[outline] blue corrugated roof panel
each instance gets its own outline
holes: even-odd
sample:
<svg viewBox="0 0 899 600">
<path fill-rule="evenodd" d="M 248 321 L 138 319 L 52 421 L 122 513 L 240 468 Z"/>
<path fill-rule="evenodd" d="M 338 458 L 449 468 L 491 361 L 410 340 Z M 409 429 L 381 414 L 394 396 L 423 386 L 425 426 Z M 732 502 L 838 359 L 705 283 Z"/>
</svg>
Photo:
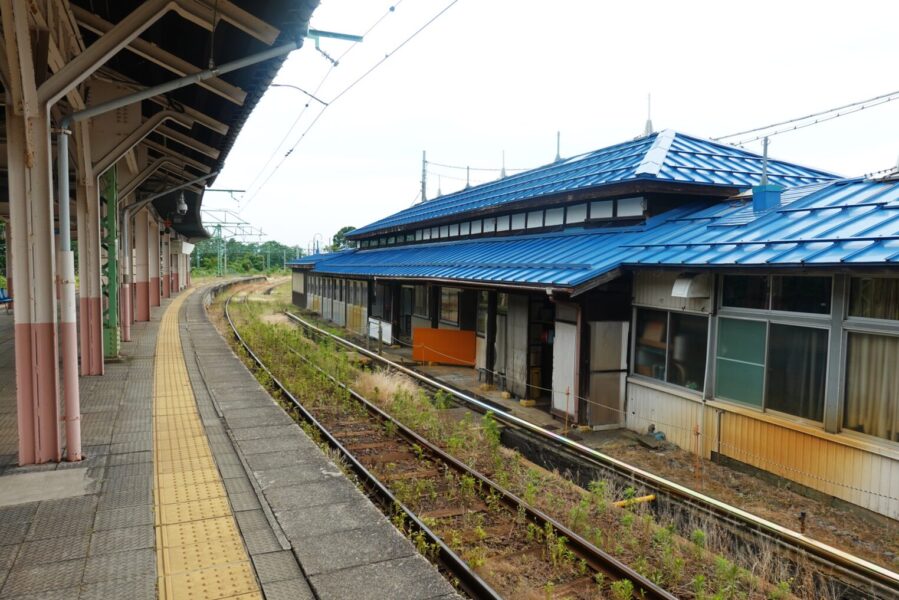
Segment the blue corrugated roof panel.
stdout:
<svg viewBox="0 0 899 600">
<path fill-rule="evenodd" d="M 351 249 L 346 249 L 333 253 L 317 253 L 290 260 L 286 262 L 286 266 L 306 266 L 315 265 L 323 260 L 330 259 L 342 254 L 354 251 Z"/>
<path fill-rule="evenodd" d="M 691 268 L 736 266 L 779 267 L 842 265 L 899 265 L 899 182 L 849 180 L 811 189 L 775 210 L 752 214 L 751 203 L 694 203 L 648 219 L 646 223 L 624 227 L 580 228 L 557 232 L 453 241 L 347 252 L 317 256 L 314 271 L 330 274 L 488 282 L 503 284 L 573 287 L 620 267 L 667 266 Z M 733 214 L 747 210 L 754 216 L 746 222 L 734 222 Z"/>
<path fill-rule="evenodd" d="M 422 203 L 353 231 L 349 237 L 356 237 L 392 228 L 485 209 L 515 202 L 600 187 L 626 181 L 644 180 L 741 188 L 748 188 L 760 182 L 763 157 L 738 148 L 666 130 L 641 138 L 567 159 Z M 833 181 L 838 177 L 830 173 L 775 160 L 768 160 L 769 183 L 790 187 Z"/>
</svg>

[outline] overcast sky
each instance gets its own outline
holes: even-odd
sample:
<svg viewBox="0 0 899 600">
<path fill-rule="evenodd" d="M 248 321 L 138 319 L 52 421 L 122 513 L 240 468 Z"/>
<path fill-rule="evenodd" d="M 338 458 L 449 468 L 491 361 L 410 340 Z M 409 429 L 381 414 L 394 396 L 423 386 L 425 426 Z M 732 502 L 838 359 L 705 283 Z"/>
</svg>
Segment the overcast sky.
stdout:
<svg viewBox="0 0 899 600">
<path fill-rule="evenodd" d="M 270 89 L 245 125 L 214 187 L 248 189 L 241 203 L 223 194 L 207 193 L 203 206 L 229 208 L 279 242 L 306 248 L 317 233 L 326 240 L 344 225 L 360 226 L 412 205 L 420 189 L 422 149 L 432 162 L 499 169 L 504 151 L 507 168 L 533 167 L 550 162 L 555 156 L 556 130 L 560 131 L 563 158 L 628 140 L 642 134 L 647 114 L 647 93 L 652 94 L 652 120 L 656 130 L 669 128 L 696 136 L 715 137 L 899 90 L 897 73 L 899 2 L 603 2 L 587 0 L 460 0 L 440 18 L 329 107 L 288 158 L 282 159 L 323 107 L 293 89 Z M 311 41 L 289 57 L 275 81 L 314 91 L 328 74 L 316 95 L 328 102 L 448 4 L 450 0 L 323 0 L 311 19 L 313 29 L 362 34 L 393 5 L 397 7 L 333 68 Z M 770 140 L 770 156 L 851 176 L 894 166 L 899 156 L 899 100 Z M 440 189 L 445 193 L 464 187 L 464 171 L 434 167 L 428 172 L 430 198 Z M 321 40 L 322 49 L 335 58 L 352 47 L 347 41 Z M 472 171 L 472 184 L 499 174 Z M 760 152 L 760 142 L 745 147 Z"/>
</svg>

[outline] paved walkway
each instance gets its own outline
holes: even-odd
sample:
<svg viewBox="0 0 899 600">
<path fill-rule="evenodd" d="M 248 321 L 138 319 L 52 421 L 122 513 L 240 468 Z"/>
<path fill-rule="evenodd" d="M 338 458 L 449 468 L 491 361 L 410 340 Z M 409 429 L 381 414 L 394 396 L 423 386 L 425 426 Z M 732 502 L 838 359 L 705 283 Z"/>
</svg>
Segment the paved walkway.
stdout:
<svg viewBox="0 0 899 600">
<path fill-rule="evenodd" d="M 444 578 L 425 561 L 265 392 L 207 320 L 202 304 L 205 294 L 197 292 L 153 310 L 151 322 L 134 325 L 134 342 L 124 344 L 123 361 L 107 365 L 107 376 L 82 379 L 83 437 L 87 459 L 82 463 L 16 467 L 15 412 L 11 315 L 0 319 L 0 598 L 213 598 L 424 599 L 456 596 Z"/>
</svg>

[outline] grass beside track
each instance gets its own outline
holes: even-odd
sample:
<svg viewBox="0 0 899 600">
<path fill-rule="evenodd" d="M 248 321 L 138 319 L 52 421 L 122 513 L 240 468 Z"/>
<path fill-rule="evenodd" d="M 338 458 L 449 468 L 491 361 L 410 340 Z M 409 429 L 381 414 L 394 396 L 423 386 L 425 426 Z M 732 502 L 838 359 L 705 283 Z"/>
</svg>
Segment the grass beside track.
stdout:
<svg viewBox="0 0 899 600">
<path fill-rule="evenodd" d="M 826 598 L 829 591 L 817 588 L 813 571 L 788 571 L 772 551 L 769 555 L 728 557 L 716 550 L 729 546 L 721 532 L 699 522 L 687 539 L 675 534 L 672 526 L 658 522 L 642 504 L 623 508 L 615 506 L 614 501 L 636 497 L 641 490 L 618 487 L 608 481 L 595 481 L 587 492 L 556 474 L 545 471 L 500 446 L 495 421 L 468 417 L 450 418 L 448 398 L 430 395 L 404 377 L 363 369 L 353 362 L 352 356 L 328 343 L 311 343 L 299 330 L 272 317 L 287 303 L 277 292 L 263 301 L 238 305 L 241 334 L 294 395 L 313 404 L 341 402 L 341 390 L 303 364 L 303 360 L 285 348 L 294 349 L 390 413 L 393 417 L 561 522 L 681 598 Z M 477 540 L 466 539 L 450 528 L 441 532 L 442 537 L 486 576 L 510 576 L 506 573 L 489 573 L 491 548 Z M 599 580 L 589 596 L 556 595 L 556 581 L 548 577 L 538 597 L 619 597 L 625 591 Z M 427 490 L 404 487 L 401 480 L 391 486 L 398 498 L 411 502 L 431 493 Z"/>
</svg>

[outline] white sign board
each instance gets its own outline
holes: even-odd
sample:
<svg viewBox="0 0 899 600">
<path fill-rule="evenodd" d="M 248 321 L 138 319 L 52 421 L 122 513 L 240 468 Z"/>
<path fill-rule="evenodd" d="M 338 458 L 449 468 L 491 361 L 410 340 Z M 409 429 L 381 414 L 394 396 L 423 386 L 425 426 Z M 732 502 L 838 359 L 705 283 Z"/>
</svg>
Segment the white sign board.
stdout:
<svg viewBox="0 0 899 600">
<path fill-rule="evenodd" d="M 379 337 L 379 326 L 380 328 L 381 340 L 385 343 L 392 344 L 392 327 L 391 323 L 369 317 L 369 337 L 376 339 Z"/>
</svg>

